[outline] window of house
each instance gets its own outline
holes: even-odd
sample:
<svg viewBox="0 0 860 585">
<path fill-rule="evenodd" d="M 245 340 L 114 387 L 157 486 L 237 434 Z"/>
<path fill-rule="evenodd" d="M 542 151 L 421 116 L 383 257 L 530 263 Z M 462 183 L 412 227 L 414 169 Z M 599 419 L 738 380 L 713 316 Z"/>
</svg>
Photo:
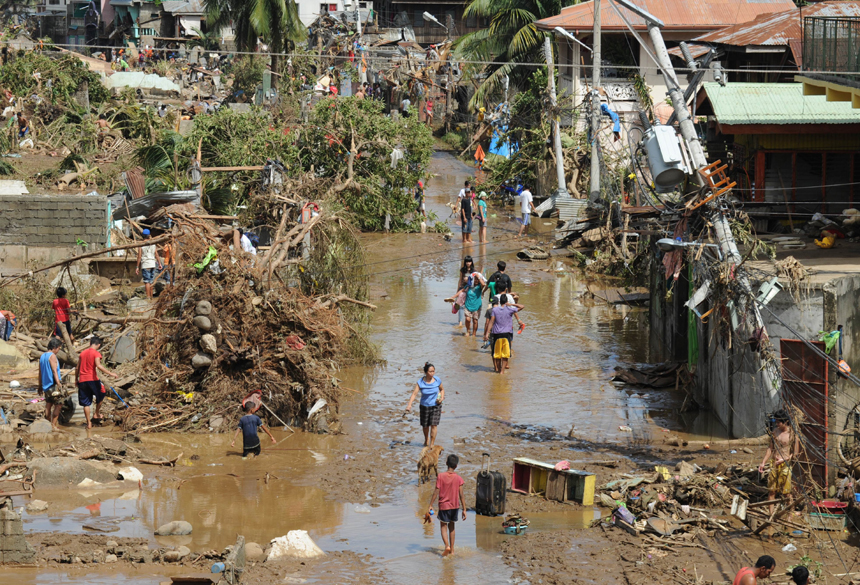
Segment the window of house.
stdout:
<svg viewBox="0 0 860 585">
<path fill-rule="evenodd" d="M 413 24 L 413 28 L 422 28 L 425 26 L 425 22 L 423 18 L 423 14 L 424 10 L 421 8 L 416 8 L 414 12 Z"/>
<path fill-rule="evenodd" d="M 478 20 L 476 16 L 472 15 L 473 16 L 466 17 L 465 20 L 465 26 L 469 28 L 475 28 L 478 26 L 477 22 Z"/>
<path fill-rule="evenodd" d="M 49 5 L 59 5 L 60 1 L 61 0 L 49 0 Z"/>
<path fill-rule="evenodd" d="M 320 14 L 324 14 L 328 13 L 328 6 L 330 6 L 326 3 L 324 4 L 320 4 Z"/>
</svg>

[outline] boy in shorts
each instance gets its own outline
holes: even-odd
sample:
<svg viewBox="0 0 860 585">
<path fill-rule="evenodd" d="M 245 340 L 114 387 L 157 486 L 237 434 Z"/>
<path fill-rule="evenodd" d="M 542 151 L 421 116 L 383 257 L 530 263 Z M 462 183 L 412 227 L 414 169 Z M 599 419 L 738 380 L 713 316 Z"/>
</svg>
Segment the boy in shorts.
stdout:
<svg viewBox="0 0 860 585">
<path fill-rule="evenodd" d="M 433 502 L 438 498 L 439 517 L 442 538 L 445 548 L 441 556 L 446 557 L 453 554 L 455 541 L 455 524 L 458 519 L 460 510 L 462 510 L 462 521 L 467 517 L 463 493 L 464 480 L 455 471 L 459 463 L 458 455 L 452 454 L 447 457 L 447 471 L 438 475 L 435 489 L 431 498 L 428 511 L 432 511 Z"/>
<path fill-rule="evenodd" d="M 263 423 L 260 417 L 250 412 L 253 407 L 252 402 L 247 402 L 242 406 L 242 410 L 246 413 L 240 420 L 235 434 L 231 443 L 231 447 L 235 446 L 235 441 L 240 431 L 243 435 L 243 459 L 249 456 L 259 456 L 261 452 L 261 445 L 257 429 L 262 428 L 265 433 L 269 436 L 273 444 L 277 442 L 269 430 Z"/>
<path fill-rule="evenodd" d="M 117 379 L 117 374 L 109 371 L 102 366 L 101 361 L 103 356 L 99 351 L 102 342 L 99 337 L 93 336 L 90 341 L 90 346 L 80 354 L 75 376 L 78 389 L 78 400 L 84 411 L 87 429 L 91 429 L 93 420 L 101 421 L 100 409 L 106 393 L 102 384 L 98 377 L 98 370 Z M 96 404 L 95 413 L 91 420 L 90 409 L 94 400 Z"/>
</svg>

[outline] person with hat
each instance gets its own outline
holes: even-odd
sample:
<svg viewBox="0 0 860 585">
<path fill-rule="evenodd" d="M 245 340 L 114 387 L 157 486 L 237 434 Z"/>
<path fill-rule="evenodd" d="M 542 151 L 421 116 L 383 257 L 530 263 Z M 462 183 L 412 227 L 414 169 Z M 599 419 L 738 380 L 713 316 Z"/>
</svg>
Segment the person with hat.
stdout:
<svg viewBox="0 0 860 585">
<path fill-rule="evenodd" d="M 425 220 L 427 218 L 425 202 L 424 183 L 419 180 L 417 184 L 417 188 L 415 190 L 415 198 L 417 205 L 416 211 L 424 216 Z"/>
<path fill-rule="evenodd" d="M 487 204 L 486 202 L 487 196 L 485 191 L 481 191 L 478 196 L 477 209 L 478 210 L 477 217 L 479 224 L 478 236 L 479 238 L 479 243 L 483 243 L 487 241 L 486 231 L 487 219 Z"/>
<path fill-rule="evenodd" d="M 153 285 L 156 275 L 156 268 L 161 268 L 161 263 L 158 257 L 156 245 L 145 245 L 138 248 L 136 274 L 142 274 L 144 284 L 147 298 L 153 299 Z M 151 237 L 151 233 L 149 229 L 143 229 L 143 236 L 148 241 Z"/>
</svg>

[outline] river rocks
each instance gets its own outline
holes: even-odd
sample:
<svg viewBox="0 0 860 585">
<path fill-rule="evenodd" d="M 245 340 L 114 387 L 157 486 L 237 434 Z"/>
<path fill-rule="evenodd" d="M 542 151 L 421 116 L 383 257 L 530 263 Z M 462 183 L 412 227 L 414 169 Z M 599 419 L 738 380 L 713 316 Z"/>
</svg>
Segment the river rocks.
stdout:
<svg viewBox="0 0 860 585">
<path fill-rule="evenodd" d="M 92 563 L 104 563 L 106 556 L 105 552 L 97 549 L 98 550 L 93 551 L 92 556 Z"/>
<path fill-rule="evenodd" d="M 35 459 L 27 464 L 30 477 L 35 472 L 35 488 L 54 487 L 67 487 L 76 486 L 86 479 L 101 483 L 112 482 L 115 478 L 115 472 L 110 465 L 64 457 L 52 457 Z"/>
<path fill-rule="evenodd" d="M 167 551 L 161 558 L 166 562 L 178 562 L 191 554 L 189 547 L 181 546 L 177 549 L 172 551 Z"/>
<path fill-rule="evenodd" d="M 195 369 L 207 367 L 212 364 L 212 357 L 202 352 L 198 352 L 192 359 L 192 365 Z"/>
<path fill-rule="evenodd" d="M 224 418 L 221 416 L 214 416 L 209 419 L 209 425 L 212 430 L 217 430 L 222 426 L 224 422 Z"/>
<path fill-rule="evenodd" d="M 30 513 L 34 513 L 46 511 L 48 508 L 48 502 L 36 499 L 32 501 L 26 506 L 26 510 Z"/>
<path fill-rule="evenodd" d="M 256 543 L 251 542 L 245 544 L 245 553 L 247 561 L 257 561 L 263 559 L 264 555 L 264 550 L 260 545 Z"/>
<path fill-rule="evenodd" d="M 200 339 L 200 348 L 205 352 L 209 354 L 215 354 L 217 347 L 216 340 L 214 336 L 210 334 L 203 334 Z"/>
<path fill-rule="evenodd" d="M 211 320 L 207 316 L 199 315 L 192 320 L 193 325 L 202 331 L 206 331 L 207 332 L 211 330 L 212 326 Z"/>
<path fill-rule="evenodd" d="M 36 420 L 31 424 L 29 426 L 27 430 L 29 434 L 48 434 L 54 431 L 51 424 L 48 420 L 42 418 Z"/>
<path fill-rule="evenodd" d="M 199 316 L 209 316 L 212 312 L 212 304 L 208 301 L 202 300 L 197 303 L 195 310 L 195 314 Z"/>
<path fill-rule="evenodd" d="M 114 563 L 118 561 L 118 559 L 116 555 L 112 554 L 107 554 L 104 559 L 104 563 Z"/>
<path fill-rule="evenodd" d="M 162 536 L 174 536 L 187 535 L 192 533 L 193 528 L 191 524 L 185 521 L 173 521 L 161 526 L 155 531 L 155 535 Z"/>
</svg>

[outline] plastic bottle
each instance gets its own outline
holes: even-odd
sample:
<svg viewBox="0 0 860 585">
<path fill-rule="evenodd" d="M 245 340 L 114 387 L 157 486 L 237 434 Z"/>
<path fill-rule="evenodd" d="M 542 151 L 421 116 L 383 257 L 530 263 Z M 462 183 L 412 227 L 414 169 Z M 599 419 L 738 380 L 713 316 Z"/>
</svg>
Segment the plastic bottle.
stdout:
<svg viewBox="0 0 860 585">
<path fill-rule="evenodd" d="M 225 563 L 221 562 L 217 562 L 213 564 L 211 568 L 211 572 L 214 574 L 222 573 L 225 569 Z"/>
</svg>

